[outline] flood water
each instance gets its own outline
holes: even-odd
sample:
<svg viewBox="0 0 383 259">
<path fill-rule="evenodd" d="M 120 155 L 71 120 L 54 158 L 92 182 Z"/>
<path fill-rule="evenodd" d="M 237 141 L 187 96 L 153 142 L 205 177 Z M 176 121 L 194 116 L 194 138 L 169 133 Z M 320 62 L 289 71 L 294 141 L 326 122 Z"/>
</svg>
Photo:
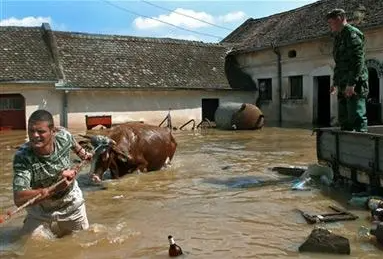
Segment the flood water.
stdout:
<svg viewBox="0 0 383 259">
<path fill-rule="evenodd" d="M 102 258 L 168 258 L 168 234 L 173 235 L 177 244 L 181 246 L 187 258 L 336 258 L 340 256 L 316 254 L 298 254 L 298 248 L 315 227 L 306 223 L 295 208 L 314 213 L 329 212 L 328 206 L 333 204 L 347 208 L 347 196 L 330 190 L 314 188 L 310 191 L 292 191 L 290 182 L 261 186 L 254 184 L 259 180 L 277 180 L 284 176 L 266 169 L 275 166 L 292 165 L 305 166 L 316 163 L 315 136 L 311 136 L 311 131 L 291 128 L 287 129 L 269 127 L 259 131 L 244 131 L 231 132 L 214 130 L 174 132 L 178 147 L 171 167 L 157 172 L 130 175 L 116 181 L 108 180 L 99 185 L 90 185 L 86 176 L 80 176 L 79 181 L 85 195 L 88 217 L 91 225 L 88 231 L 79 232 L 61 239 L 45 240 L 22 240 L 15 234 L 22 225 L 24 211 L 5 224 L 0 224 L 1 237 L 0 242 L 0 258 L 24 258 L 28 259 L 47 258 L 95 259 Z M 12 159 L 15 149 L 11 147 L 23 143 L 26 137 L 25 132 L 1 132 L 0 212 L 3 213 L 10 208 L 14 209 L 12 199 Z M 354 208 L 350 210 L 361 218 L 357 220 L 326 224 L 330 230 L 349 239 L 351 244 L 351 255 L 346 258 L 382 258 L 383 252 L 372 243 L 357 240 L 357 229 L 362 225 L 369 226 L 367 211 Z M 90 167 L 85 167 L 83 171 L 84 175 Z"/>
</svg>

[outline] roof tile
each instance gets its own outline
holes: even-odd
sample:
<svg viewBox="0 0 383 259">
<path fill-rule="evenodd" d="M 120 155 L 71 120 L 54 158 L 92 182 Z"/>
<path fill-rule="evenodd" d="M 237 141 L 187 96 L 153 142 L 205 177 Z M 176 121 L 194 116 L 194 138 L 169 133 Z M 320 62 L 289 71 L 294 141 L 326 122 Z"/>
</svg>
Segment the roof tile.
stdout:
<svg viewBox="0 0 383 259">
<path fill-rule="evenodd" d="M 0 27 L 0 72 L 1 70 L 0 81 L 12 81 L 16 80 L 21 81 L 55 81 L 56 77 L 50 52 L 44 41 L 42 32 L 40 27 Z"/>
<path fill-rule="evenodd" d="M 325 15 L 334 8 L 343 8 L 346 12 L 349 20 L 362 30 L 379 26 L 383 26 L 383 0 L 322 0 L 296 9 L 262 18 L 256 19 L 250 18 L 225 38 L 221 43 L 230 43 L 234 44 L 233 51 L 248 51 L 266 48 L 270 48 L 272 44 L 278 46 L 292 44 L 298 42 L 311 40 L 316 38 L 330 36 L 330 31 L 328 25 L 325 19 Z M 364 14 L 359 11 L 366 10 Z"/>
</svg>

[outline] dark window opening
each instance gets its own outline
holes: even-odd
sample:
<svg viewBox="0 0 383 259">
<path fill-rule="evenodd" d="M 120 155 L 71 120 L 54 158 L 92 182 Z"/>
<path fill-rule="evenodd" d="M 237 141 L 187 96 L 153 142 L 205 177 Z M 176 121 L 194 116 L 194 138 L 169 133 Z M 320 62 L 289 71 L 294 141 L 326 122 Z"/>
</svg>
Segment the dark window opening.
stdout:
<svg viewBox="0 0 383 259">
<path fill-rule="evenodd" d="M 373 68 L 369 68 L 368 70 L 369 74 L 369 94 L 367 100 L 366 106 L 368 123 L 370 125 L 377 125 L 381 124 L 381 111 L 380 94 L 379 87 L 380 89 L 380 84 L 377 70 Z"/>
<path fill-rule="evenodd" d="M 316 120 L 315 124 L 320 127 L 327 127 L 331 126 L 331 113 L 330 109 L 331 105 L 330 100 L 330 93 L 331 77 L 329 76 L 319 76 L 314 78 L 316 81 L 317 90 L 316 109 Z"/>
<path fill-rule="evenodd" d="M 24 110 L 24 100 L 22 97 L 16 96 L 11 96 L 9 97 L 5 96 L 0 98 L 0 110 Z"/>
<path fill-rule="evenodd" d="M 215 121 L 215 113 L 219 105 L 219 99 L 217 98 L 205 98 L 207 99 L 202 99 L 202 120 L 206 118 L 207 119 L 211 121 Z"/>
<path fill-rule="evenodd" d="M 25 101 L 24 97 L 20 94 L 0 94 L 0 131 L 4 129 L 25 130 L 26 126 L 25 109 Z"/>
<path fill-rule="evenodd" d="M 258 80 L 259 86 L 259 96 L 260 100 L 272 100 L 272 79 L 260 79 Z"/>
<path fill-rule="evenodd" d="M 290 58 L 294 58 L 298 55 L 297 54 L 296 50 L 290 50 L 288 53 L 288 57 Z"/>
<path fill-rule="evenodd" d="M 291 76 L 290 78 L 289 76 L 290 90 L 290 99 L 303 99 L 303 77 L 301 76 Z"/>
</svg>

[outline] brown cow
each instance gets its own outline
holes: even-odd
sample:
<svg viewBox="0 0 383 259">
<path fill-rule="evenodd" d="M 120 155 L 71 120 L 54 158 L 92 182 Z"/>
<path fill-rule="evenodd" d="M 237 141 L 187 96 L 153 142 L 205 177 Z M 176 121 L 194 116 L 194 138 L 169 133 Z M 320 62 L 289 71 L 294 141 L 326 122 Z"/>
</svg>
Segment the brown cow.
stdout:
<svg viewBox="0 0 383 259">
<path fill-rule="evenodd" d="M 177 144 L 170 130 L 166 128 L 140 123 L 128 123 L 113 127 L 107 136 L 97 135 L 91 137 L 83 136 L 91 140 L 92 147 L 96 148 L 91 169 L 91 173 L 94 181 L 101 181 L 104 173 L 107 169 L 110 169 L 112 178 L 116 179 L 126 174 L 131 173 L 137 170 L 141 172 L 145 172 L 158 170 L 170 163 L 176 150 Z"/>
</svg>

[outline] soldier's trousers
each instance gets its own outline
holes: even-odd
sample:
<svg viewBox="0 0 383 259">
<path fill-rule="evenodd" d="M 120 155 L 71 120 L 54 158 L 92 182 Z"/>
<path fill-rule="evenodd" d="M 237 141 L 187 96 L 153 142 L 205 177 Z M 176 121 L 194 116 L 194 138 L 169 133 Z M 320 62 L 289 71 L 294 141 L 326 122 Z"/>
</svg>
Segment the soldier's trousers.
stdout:
<svg viewBox="0 0 383 259">
<path fill-rule="evenodd" d="M 338 119 L 341 129 L 341 130 L 352 131 L 354 130 L 358 132 L 367 132 L 367 124 L 368 126 L 366 111 L 366 98 L 362 97 L 359 95 L 355 95 L 347 98 L 343 96 L 338 96 Z"/>
</svg>

